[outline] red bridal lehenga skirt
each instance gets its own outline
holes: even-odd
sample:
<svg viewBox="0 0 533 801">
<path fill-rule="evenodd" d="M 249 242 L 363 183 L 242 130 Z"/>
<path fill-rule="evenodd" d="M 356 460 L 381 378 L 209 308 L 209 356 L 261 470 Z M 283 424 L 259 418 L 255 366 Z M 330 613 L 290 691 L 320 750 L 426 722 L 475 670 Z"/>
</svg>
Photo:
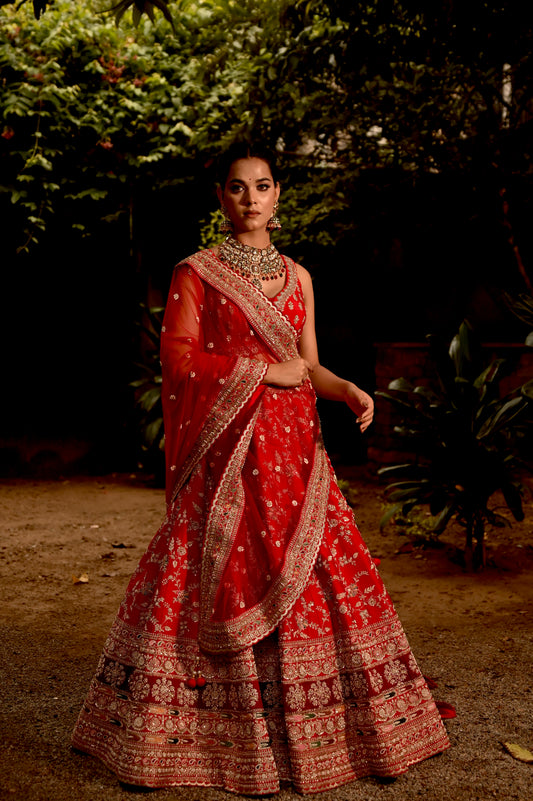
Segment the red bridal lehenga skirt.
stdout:
<svg viewBox="0 0 533 801">
<path fill-rule="evenodd" d="M 214 486 L 207 458 L 197 467 L 138 566 L 111 631 L 73 735 L 73 746 L 100 758 L 125 783 L 150 787 L 193 785 L 218 787 L 247 795 L 278 792 L 281 781 L 290 781 L 301 794 L 327 790 L 365 776 L 394 777 L 411 765 L 447 749 L 449 743 L 442 721 L 379 575 L 331 473 L 327 520 L 319 552 L 307 585 L 275 630 L 259 642 L 234 653 L 210 655 L 198 649 L 198 635 L 202 533 Z M 205 678 L 205 686 L 191 689 L 189 680 L 197 674 Z"/>
</svg>

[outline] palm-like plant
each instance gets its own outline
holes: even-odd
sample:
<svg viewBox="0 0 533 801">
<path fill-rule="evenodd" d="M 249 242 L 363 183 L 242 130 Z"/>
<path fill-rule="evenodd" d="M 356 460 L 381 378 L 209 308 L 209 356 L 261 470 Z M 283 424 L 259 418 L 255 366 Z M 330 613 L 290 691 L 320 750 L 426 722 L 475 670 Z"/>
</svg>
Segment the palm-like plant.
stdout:
<svg viewBox="0 0 533 801">
<path fill-rule="evenodd" d="M 453 518 L 466 528 L 465 564 L 470 568 L 485 565 L 484 534 L 486 523 L 502 523 L 502 518 L 488 506 L 493 493 L 500 490 L 510 511 L 517 520 L 523 519 L 522 497 L 524 490 L 520 480 L 520 470 L 529 466 L 518 456 L 520 440 L 530 433 L 533 392 L 533 379 L 503 398 L 499 398 L 499 383 L 505 368 L 504 359 L 495 359 L 481 370 L 481 349 L 469 324 L 464 321 L 447 352 L 433 338 L 429 338 L 440 388 L 435 391 L 424 386 L 415 386 L 402 378 L 389 383 L 388 392 L 377 392 L 401 411 L 405 421 L 394 429 L 398 435 L 409 439 L 410 449 L 418 454 L 415 463 L 393 465 L 379 470 L 381 475 L 393 480 L 385 490 L 392 505 L 382 519 L 383 526 L 396 515 L 405 515 L 418 506 L 428 505 L 433 518 L 430 531 L 438 537 Z"/>
</svg>

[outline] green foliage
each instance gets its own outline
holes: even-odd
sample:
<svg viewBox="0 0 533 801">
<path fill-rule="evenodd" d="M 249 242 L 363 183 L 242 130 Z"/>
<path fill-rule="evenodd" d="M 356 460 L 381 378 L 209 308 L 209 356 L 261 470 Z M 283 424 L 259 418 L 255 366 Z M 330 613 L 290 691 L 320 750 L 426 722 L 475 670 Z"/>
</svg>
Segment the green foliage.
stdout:
<svg viewBox="0 0 533 801">
<path fill-rule="evenodd" d="M 143 14 L 146 14 L 153 23 L 155 20 L 155 8 L 159 9 L 167 21 L 174 28 L 173 20 L 170 12 L 166 0 L 120 0 L 120 2 L 108 9 L 114 13 L 117 26 L 127 10 L 131 8 L 132 12 L 132 21 L 135 26 L 138 25 Z"/>
<path fill-rule="evenodd" d="M 524 465 L 516 454 L 519 443 L 531 428 L 531 414 L 533 395 L 533 379 L 503 398 L 499 398 L 499 383 L 504 371 L 504 360 L 496 359 L 482 369 L 480 347 L 468 323 L 464 322 L 445 353 L 435 340 L 431 341 L 440 387 L 438 391 L 400 379 L 391 382 L 388 392 L 377 392 L 401 412 L 404 421 L 394 429 L 398 435 L 408 440 L 410 449 L 418 454 L 419 461 L 382 468 L 379 473 L 392 481 L 386 489 L 391 505 L 382 520 L 382 525 L 399 515 L 407 516 L 413 509 L 423 506 L 428 507 L 432 517 L 426 528 L 432 535 L 439 536 L 453 519 L 466 528 L 466 560 L 477 567 L 484 563 L 483 539 L 486 521 L 497 524 L 505 520 L 488 506 L 493 493 L 500 490 L 511 513 L 518 520 L 523 519 L 522 494 L 519 472 Z"/>
<path fill-rule="evenodd" d="M 57 0 L 36 23 L 28 7 L 1 10 L 0 61 L 4 91 L 0 100 L 2 191 L 9 194 L 27 231 L 21 247 L 37 239 L 53 213 L 62 212 L 65 198 L 73 225 L 89 234 L 88 218 L 94 209 L 111 223 L 130 214 L 137 194 L 150 194 L 166 186 L 197 182 L 215 153 L 250 131 L 282 150 L 286 177 L 282 202 L 285 226 L 278 241 L 280 246 L 328 248 L 350 237 L 358 224 L 353 211 L 360 191 L 359 172 L 373 168 L 399 170 L 409 182 L 426 173 L 470 171 L 474 180 L 493 175 L 494 192 L 513 175 L 531 176 L 529 109 L 531 90 L 531 20 L 526 11 L 479 0 L 473 4 L 362 3 L 273 0 L 177 0 L 169 5 L 175 28 L 158 13 L 151 24 L 142 11 L 154 11 L 148 0 L 124 0 L 114 9 L 118 16 L 132 6 L 135 37 L 125 23 L 117 30 L 109 16 L 99 15 L 78 0 Z M 199 217 L 208 216 L 215 204 L 208 196 Z M 504 81 L 513 85 L 511 95 L 503 93 Z"/>
<path fill-rule="evenodd" d="M 224 20 L 224 7 L 208 3 L 188 4 L 188 10 L 176 14 L 176 37 L 162 22 L 140 25 L 135 38 L 114 26 L 108 18 L 96 18 L 79 2 L 57 2 L 38 23 L 23 10 L 3 12 L 1 17 L 0 60 L 4 90 L 0 100 L 1 137 L 0 141 L 1 191 L 9 195 L 27 229 L 21 248 L 37 240 L 52 213 L 66 209 L 76 227 L 88 233 L 86 222 L 97 207 L 100 217 L 114 224 L 120 215 L 129 216 L 136 196 L 201 179 L 206 161 L 219 149 L 251 126 L 247 88 L 250 76 L 259 72 L 271 56 L 258 44 L 262 30 L 250 22 L 259 4 L 245 13 L 235 7 L 234 14 L 242 28 L 237 45 L 233 40 L 237 29 L 228 30 Z"/>
<path fill-rule="evenodd" d="M 422 184 L 429 177 L 461 177 L 461 186 L 471 186 L 490 220 L 503 216 L 509 226 L 516 224 L 515 196 L 530 202 L 533 197 L 531 98 L 533 88 L 531 12 L 527 4 L 505 4 L 480 0 L 469 3 L 356 2 L 315 0 L 175 0 L 168 4 L 174 27 L 164 17 L 164 4 L 125 0 L 114 8 L 120 22 L 79 0 L 56 0 L 36 22 L 29 3 L 8 5 L 0 0 L 0 207 L 7 229 L 6 240 L 23 251 L 39 243 L 47 229 L 61 250 L 66 228 L 85 236 L 128 237 L 132 257 L 135 251 L 134 220 L 139 208 L 162 206 L 168 196 L 177 206 L 169 238 L 195 238 L 207 245 L 219 241 L 210 167 L 215 156 L 242 135 L 251 134 L 280 150 L 283 174 L 281 203 L 282 231 L 276 234 L 276 244 L 308 265 L 330 267 L 332 246 L 341 257 L 354 252 L 352 245 L 368 221 L 364 214 L 370 187 Z M 383 241 L 378 208 L 374 239 L 363 240 L 377 251 Z M 502 186 L 508 186 L 509 210 L 501 212 Z M 191 218 L 205 221 L 202 231 L 189 232 Z M 33 0 L 38 17 L 46 0 Z M 359 272 L 372 272 L 371 257 Z M 530 214 L 524 213 L 523 228 L 528 232 Z M 102 12 L 113 5 L 111 0 L 100 5 Z M 156 6 L 153 23 L 146 15 Z M 129 259 L 141 272 L 140 259 Z"/>
<path fill-rule="evenodd" d="M 398 534 L 405 535 L 410 545 L 407 546 L 408 551 L 412 547 L 428 546 L 435 547 L 439 541 L 439 533 L 435 531 L 436 517 L 432 515 L 421 507 L 415 507 L 403 515 L 399 511 L 394 514 L 394 523 L 395 529 Z M 384 519 L 389 513 L 388 509 L 383 516 Z"/>
<path fill-rule="evenodd" d="M 139 424 L 143 437 L 142 445 L 143 457 L 143 466 L 151 470 L 158 476 L 164 475 L 164 453 L 165 443 L 161 394 L 162 381 L 159 354 L 160 334 L 164 309 L 160 307 L 147 307 L 142 303 L 143 321 L 137 323 L 145 344 L 143 362 L 135 364 L 142 376 L 129 384 L 135 391 L 135 400 L 139 413 Z"/>
</svg>

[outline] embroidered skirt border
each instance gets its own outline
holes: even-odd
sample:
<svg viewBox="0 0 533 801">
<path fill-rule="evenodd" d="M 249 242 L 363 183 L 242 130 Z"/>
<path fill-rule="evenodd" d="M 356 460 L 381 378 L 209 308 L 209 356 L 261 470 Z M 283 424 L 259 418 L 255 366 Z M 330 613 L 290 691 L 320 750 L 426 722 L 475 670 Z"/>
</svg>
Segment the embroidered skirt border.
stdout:
<svg viewBox="0 0 533 801">
<path fill-rule="evenodd" d="M 187 688 L 185 667 L 195 646 L 191 643 L 165 643 L 158 637 L 145 652 L 147 659 L 142 670 L 134 669 L 118 656 L 126 657 L 134 644 L 133 632 L 119 624 L 114 627 L 73 736 L 73 746 L 100 758 L 125 783 L 147 787 L 196 786 L 221 787 L 241 794 L 256 795 L 278 792 L 280 781 L 291 781 L 297 791 L 306 794 L 327 790 L 369 775 L 392 777 L 403 773 L 412 765 L 444 750 L 450 745 L 431 694 L 414 664 L 398 619 L 365 632 L 356 644 L 348 636 L 336 642 L 329 638 L 302 645 L 284 647 L 279 632 L 237 655 L 209 656 L 211 674 L 203 691 Z"/>
</svg>

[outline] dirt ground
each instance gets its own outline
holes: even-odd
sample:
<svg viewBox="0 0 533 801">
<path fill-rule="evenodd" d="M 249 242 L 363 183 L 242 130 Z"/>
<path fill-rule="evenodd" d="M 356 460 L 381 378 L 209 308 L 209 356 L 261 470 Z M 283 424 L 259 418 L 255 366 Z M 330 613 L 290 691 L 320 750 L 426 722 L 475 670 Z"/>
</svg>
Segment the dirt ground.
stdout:
<svg viewBox="0 0 533 801">
<path fill-rule="evenodd" d="M 2 533 L 0 556 L 0 664 L 2 700 L 0 707 L 0 801 L 131 801 L 140 794 L 124 788 L 100 762 L 70 749 L 70 734 L 109 629 L 132 570 L 161 521 L 164 510 L 164 493 L 139 477 L 107 476 L 55 481 L 11 480 L 0 486 Z M 457 547 L 463 543 L 460 531 L 445 532 L 441 548 L 419 548 L 399 554 L 408 540 L 388 527 L 382 535 L 378 525 L 383 509 L 383 489 L 374 481 L 360 474 L 354 477 L 355 517 L 374 555 L 382 559 L 380 568 L 424 673 L 438 681 L 435 697 L 455 705 L 458 717 L 446 723 L 453 746 L 448 752 L 413 768 L 391 784 L 369 778 L 314 797 L 319 801 L 445 801 L 480 801 L 492 798 L 533 801 L 533 765 L 519 762 L 503 749 L 503 740 L 533 749 L 532 626 L 533 574 L 533 503 L 528 497 L 525 522 L 488 532 L 488 567 L 482 572 L 466 575 L 457 559 Z M 178 788 L 150 792 L 155 801 L 232 801 L 242 798 L 212 788 Z M 302 797 L 286 788 L 275 798 L 290 801 Z M 85 573 L 89 581 L 73 583 Z"/>
</svg>

